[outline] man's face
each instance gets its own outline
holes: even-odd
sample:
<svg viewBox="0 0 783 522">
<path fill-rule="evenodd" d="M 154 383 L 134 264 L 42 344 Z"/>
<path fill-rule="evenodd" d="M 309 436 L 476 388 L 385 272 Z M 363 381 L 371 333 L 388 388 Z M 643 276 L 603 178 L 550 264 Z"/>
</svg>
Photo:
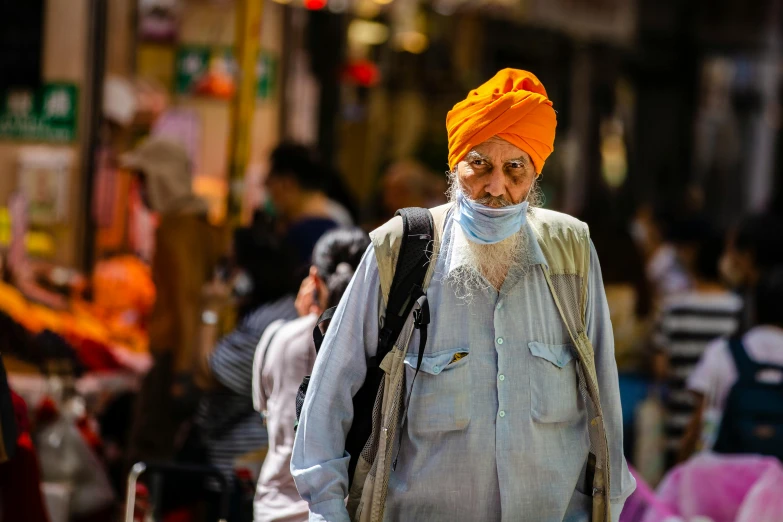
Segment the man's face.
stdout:
<svg viewBox="0 0 783 522">
<path fill-rule="evenodd" d="M 272 174 L 266 178 L 265 187 L 277 215 L 285 218 L 290 206 L 290 202 L 296 191 L 295 183 L 289 177 L 284 175 Z"/>
<path fill-rule="evenodd" d="M 726 247 L 719 263 L 720 272 L 726 282 L 735 287 L 749 286 L 755 284 L 758 274 L 754 266 L 753 253 L 738 249 L 735 243 L 735 234 L 731 233 L 727 241 Z"/>
<path fill-rule="evenodd" d="M 469 198 L 491 207 L 499 207 L 520 203 L 525 200 L 537 176 L 530 156 L 518 147 L 498 137 L 494 137 L 478 145 L 459 162 L 457 175 L 463 191 Z"/>
</svg>

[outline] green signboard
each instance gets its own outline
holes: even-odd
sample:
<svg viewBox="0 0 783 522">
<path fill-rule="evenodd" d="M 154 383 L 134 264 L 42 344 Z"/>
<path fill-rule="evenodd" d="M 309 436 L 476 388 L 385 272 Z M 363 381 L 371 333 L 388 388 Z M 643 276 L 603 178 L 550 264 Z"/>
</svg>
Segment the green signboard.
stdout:
<svg viewBox="0 0 783 522">
<path fill-rule="evenodd" d="M 178 94 L 188 94 L 202 96 L 218 96 L 210 91 L 208 82 L 204 82 L 204 77 L 210 73 L 221 75 L 224 79 L 228 76 L 233 85 L 235 72 L 237 68 L 231 47 L 215 47 L 191 45 L 179 47 L 176 54 L 175 89 Z M 256 72 L 257 81 L 256 94 L 257 98 L 266 99 L 272 96 L 276 77 L 276 58 L 270 53 L 263 50 L 259 53 Z"/>
<path fill-rule="evenodd" d="M 76 139 L 77 121 L 78 87 L 70 83 L 48 83 L 37 89 L 13 89 L 0 93 L 0 138 L 7 138 L 32 141 L 71 142 Z"/>
<path fill-rule="evenodd" d="M 195 94 L 197 82 L 208 72 L 212 55 L 213 54 L 210 48 L 205 46 L 184 46 L 177 49 L 176 60 L 175 91 L 179 94 Z"/>
<path fill-rule="evenodd" d="M 256 94 L 257 98 L 264 99 L 270 98 L 273 94 L 276 78 L 276 68 L 277 62 L 274 56 L 270 53 L 262 50 L 259 54 L 256 73 L 257 79 L 257 89 Z"/>
</svg>

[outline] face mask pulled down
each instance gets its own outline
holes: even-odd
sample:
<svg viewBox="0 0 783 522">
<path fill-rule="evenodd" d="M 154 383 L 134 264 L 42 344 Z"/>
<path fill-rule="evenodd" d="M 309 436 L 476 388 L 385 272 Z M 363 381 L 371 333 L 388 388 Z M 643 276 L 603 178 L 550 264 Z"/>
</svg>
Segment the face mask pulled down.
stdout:
<svg viewBox="0 0 783 522">
<path fill-rule="evenodd" d="M 469 199 L 460 190 L 457 194 L 457 205 L 455 217 L 466 236 L 472 242 L 484 245 L 496 244 L 510 237 L 521 229 L 525 223 L 529 204 L 527 200 L 521 203 L 497 208 L 484 205 Z"/>
<path fill-rule="evenodd" d="M 525 225 L 529 203 L 525 201 L 519 204 L 496 208 L 471 200 L 458 190 L 453 198 L 456 204 L 454 218 L 459 225 L 459 236 L 453 246 L 453 254 L 459 261 L 459 267 L 451 272 L 448 276 L 461 299 L 470 300 L 476 291 L 492 287 L 499 291 L 511 268 L 521 268 L 526 255 Z"/>
</svg>

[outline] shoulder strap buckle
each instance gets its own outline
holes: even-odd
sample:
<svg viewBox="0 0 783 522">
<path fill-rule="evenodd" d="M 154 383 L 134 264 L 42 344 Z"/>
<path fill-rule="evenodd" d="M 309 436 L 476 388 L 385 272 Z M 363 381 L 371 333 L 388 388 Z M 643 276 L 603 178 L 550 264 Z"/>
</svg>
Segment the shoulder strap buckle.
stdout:
<svg viewBox="0 0 783 522">
<path fill-rule="evenodd" d="M 416 329 L 420 329 L 425 328 L 430 324 L 430 313 L 427 299 L 427 295 L 421 295 L 417 301 L 418 308 L 414 310 L 413 314 L 414 316 L 414 324 Z"/>
</svg>

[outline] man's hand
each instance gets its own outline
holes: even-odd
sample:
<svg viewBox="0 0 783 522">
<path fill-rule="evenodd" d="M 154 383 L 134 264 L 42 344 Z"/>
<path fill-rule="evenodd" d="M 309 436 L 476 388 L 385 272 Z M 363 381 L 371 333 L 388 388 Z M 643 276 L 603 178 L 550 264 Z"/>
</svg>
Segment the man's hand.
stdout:
<svg viewBox="0 0 783 522">
<path fill-rule="evenodd" d="M 684 462 L 700 449 L 699 446 L 701 439 L 701 435 L 706 402 L 704 394 L 696 392 L 691 392 L 694 400 L 694 410 L 680 444 L 680 448 L 678 454 L 678 463 Z"/>
<path fill-rule="evenodd" d="M 217 343 L 219 326 L 218 321 L 221 311 L 231 304 L 231 286 L 217 276 L 202 287 L 202 297 L 203 305 L 195 354 L 193 384 L 202 390 L 208 390 L 215 387 L 216 381 L 209 366 L 209 357 Z M 172 390 L 172 394 L 183 393 L 185 392 L 176 388 L 176 383 Z"/>
<path fill-rule="evenodd" d="M 320 302 L 320 281 L 317 275 L 317 271 L 315 267 L 311 267 L 309 275 L 302 281 L 295 303 L 295 307 L 300 317 L 311 314 L 320 315 L 323 311 Z"/>
</svg>

